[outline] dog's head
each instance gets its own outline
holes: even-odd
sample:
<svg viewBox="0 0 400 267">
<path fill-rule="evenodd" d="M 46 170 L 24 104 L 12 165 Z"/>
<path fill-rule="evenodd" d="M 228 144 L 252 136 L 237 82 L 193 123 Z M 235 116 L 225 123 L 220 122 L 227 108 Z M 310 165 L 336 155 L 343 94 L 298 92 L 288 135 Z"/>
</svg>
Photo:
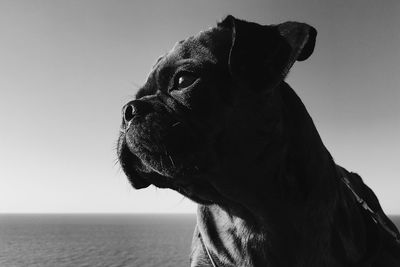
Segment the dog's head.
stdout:
<svg viewBox="0 0 400 267">
<path fill-rule="evenodd" d="M 244 21 L 228 16 L 215 27 L 177 43 L 171 51 L 158 59 L 144 85 L 138 92 L 135 99 L 125 105 L 123 109 L 123 119 L 118 146 L 119 162 L 134 188 L 143 188 L 153 184 L 158 187 L 165 187 L 173 189 L 202 204 L 219 203 L 225 199 L 232 199 L 248 186 L 256 186 L 261 183 L 253 179 L 253 174 L 273 172 L 272 166 L 277 165 L 284 150 L 285 136 L 281 120 L 282 111 L 278 94 L 274 90 L 283 80 L 294 62 L 307 59 L 313 52 L 316 34 L 316 30 L 306 24 L 294 22 L 265 26 Z"/>
</svg>

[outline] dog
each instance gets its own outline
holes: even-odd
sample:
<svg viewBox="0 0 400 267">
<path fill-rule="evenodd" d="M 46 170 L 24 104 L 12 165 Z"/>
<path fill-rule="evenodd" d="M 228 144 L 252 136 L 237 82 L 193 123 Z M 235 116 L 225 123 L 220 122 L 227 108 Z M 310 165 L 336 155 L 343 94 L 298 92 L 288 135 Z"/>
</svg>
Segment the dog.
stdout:
<svg viewBox="0 0 400 267">
<path fill-rule="evenodd" d="M 147 80 L 137 93 L 135 98 L 123 107 L 121 132 L 118 141 L 118 158 L 122 168 L 133 187 L 139 189 L 153 185 L 174 190 L 198 203 L 197 220 L 190 259 L 192 266 L 342 266 L 389 267 L 400 266 L 399 232 L 383 211 L 376 196 L 357 174 L 349 172 L 336 164 L 321 139 L 302 101 L 284 80 L 295 61 L 304 61 L 313 53 L 317 32 L 312 26 L 297 22 L 287 22 L 275 25 L 262 25 L 238 19 L 229 15 L 214 27 L 177 43 L 171 51 L 160 57 L 152 69 Z"/>
</svg>

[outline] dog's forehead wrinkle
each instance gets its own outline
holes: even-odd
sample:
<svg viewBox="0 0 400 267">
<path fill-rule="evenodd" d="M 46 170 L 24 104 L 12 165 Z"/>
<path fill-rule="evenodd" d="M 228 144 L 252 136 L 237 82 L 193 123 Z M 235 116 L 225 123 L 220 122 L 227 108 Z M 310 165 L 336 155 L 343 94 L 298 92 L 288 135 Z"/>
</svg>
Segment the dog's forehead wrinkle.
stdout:
<svg viewBox="0 0 400 267">
<path fill-rule="evenodd" d="M 154 73 L 154 70 L 158 68 L 161 63 L 162 65 L 162 63 L 165 59 L 169 53 L 170 52 L 165 52 L 165 53 L 159 56 L 156 61 L 152 66 L 148 75 L 149 77 L 153 71 Z"/>
<path fill-rule="evenodd" d="M 153 70 L 148 76 L 146 81 L 144 85 L 140 88 L 136 94 L 135 99 L 138 99 L 145 96 L 155 94 L 157 90 L 157 87 L 155 82 L 155 74 Z"/>
<path fill-rule="evenodd" d="M 156 61 L 153 65 L 153 69 L 156 67 L 159 62 L 163 59 L 166 54 L 165 52 L 164 54 L 160 55 Z"/>
<path fill-rule="evenodd" d="M 216 62 L 216 58 L 212 50 L 213 45 L 212 45 L 210 40 L 208 40 L 202 35 L 197 35 L 188 37 L 188 38 L 177 43 L 174 47 L 168 54 L 166 57 L 175 57 L 178 59 L 186 59 L 190 58 L 197 59 L 200 61 L 210 61 L 214 63 Z"/>
<path fill-rule="evenodd" d="M 221 46 L 227 46 L 221 40 L 221 36 L 215 27 L 210 29 L 211 30 L 204 31 L 177 42 L 170 51 L 160 56 L 154 64 L 150 74 L 155 73 L 157 77 L 163 75 L 168 76 L 166 74 L 181 64 L 185 63 L 184 59 L 198 60 L 193 62 L 207 62 L 215 64 L 219 61 L 216 55 L 220 54 Z M 230 49 L 224 49 L 228 52 Z"/>
<path fill-rule="evenodd" d="M 180 45 L 184 42 L 185 42 L 186 39 L 182 39 L 184 40 L 181 40 L 175 43 L 172 49 L 170 50 L 173 51 L 174 50 Z"/>
</svg>

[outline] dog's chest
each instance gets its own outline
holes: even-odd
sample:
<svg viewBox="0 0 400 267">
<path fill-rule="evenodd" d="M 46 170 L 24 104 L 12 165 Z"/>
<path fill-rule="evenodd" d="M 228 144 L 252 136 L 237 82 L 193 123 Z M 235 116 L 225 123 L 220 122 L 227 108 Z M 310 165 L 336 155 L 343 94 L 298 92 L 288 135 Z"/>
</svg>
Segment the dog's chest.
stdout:
<svg viewBox="0 0 400 267">
<path fill-rule="evenodd" d="M 215 208 L 207 207 L 200 210 L 198 214 L 198 223 L 193 237 L 191 259 L 191 266 L 268 266 L 266 249 L 267 247 L 266 240 L 264 235 L 248 228 L 243 220 L 235 217 Z"/>
</svg>

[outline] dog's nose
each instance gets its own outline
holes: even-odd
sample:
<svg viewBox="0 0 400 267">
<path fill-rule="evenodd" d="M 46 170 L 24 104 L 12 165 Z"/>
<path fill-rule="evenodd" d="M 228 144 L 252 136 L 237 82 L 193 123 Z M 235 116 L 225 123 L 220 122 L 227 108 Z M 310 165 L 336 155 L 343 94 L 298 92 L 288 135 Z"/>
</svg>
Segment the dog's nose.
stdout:
<svg viewBox="0 0 400 267">
<path fill-rule="evenodd" d="M 126 125 L 137 115 L 144 115 L 150 112 L 152 108 L 151 104 L 142 100 L 134 100 L 126 104 L 123 108 L 123 119 Z"/>
</svg>

